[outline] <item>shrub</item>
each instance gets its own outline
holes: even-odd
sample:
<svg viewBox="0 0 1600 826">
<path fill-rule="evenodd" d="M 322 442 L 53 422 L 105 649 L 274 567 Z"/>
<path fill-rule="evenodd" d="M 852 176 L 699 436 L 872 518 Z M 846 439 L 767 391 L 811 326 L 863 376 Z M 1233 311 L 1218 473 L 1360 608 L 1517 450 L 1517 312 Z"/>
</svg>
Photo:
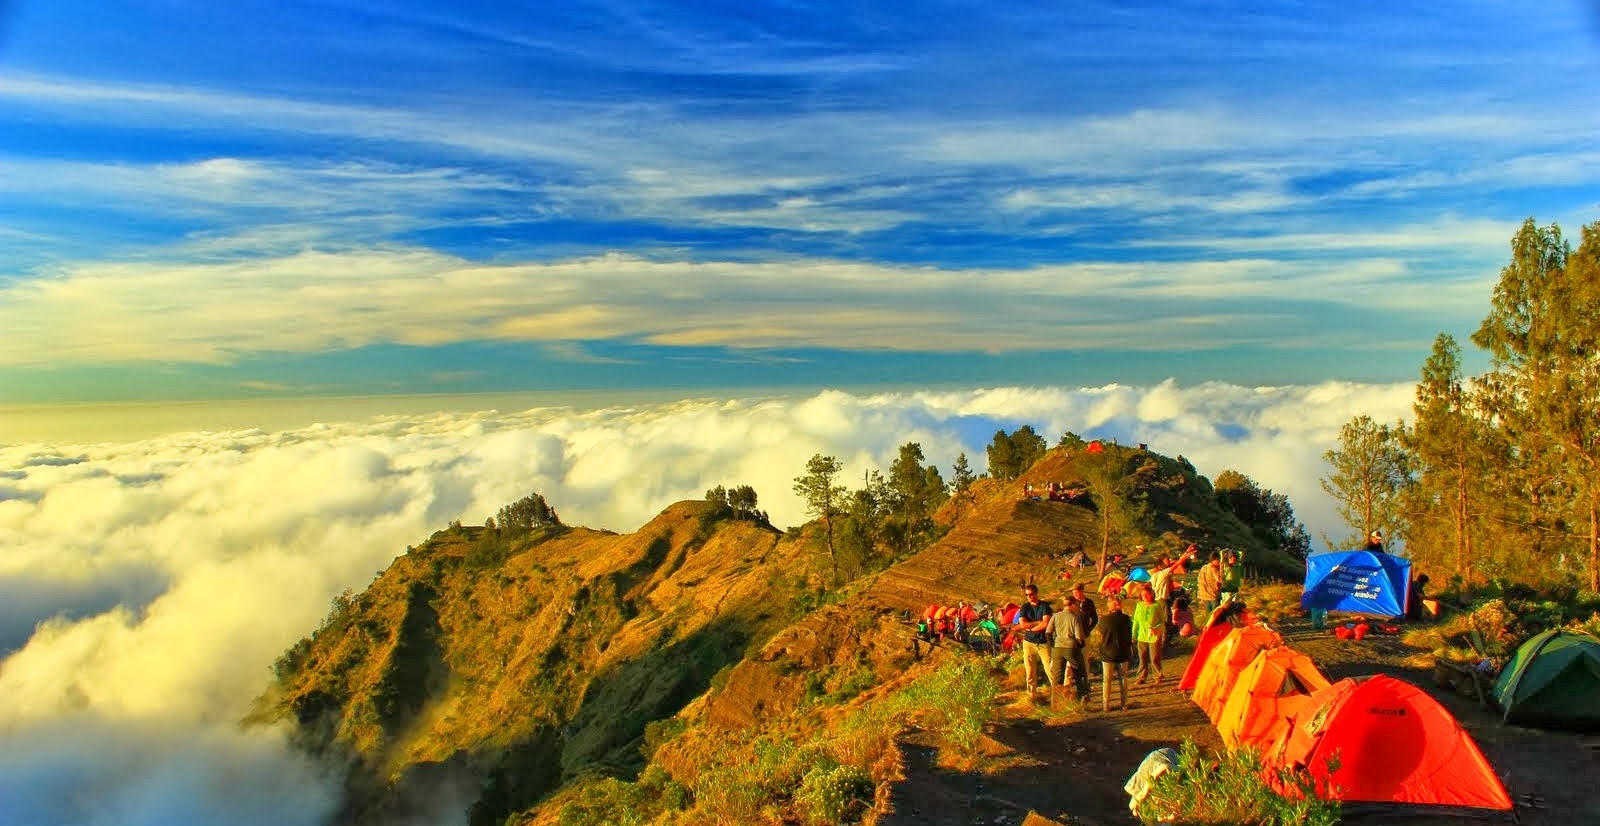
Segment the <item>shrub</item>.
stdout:
<svg viewBox="0 0 1600 826">
<path fill-rule="evenodd" d="M 1187 740 L 1180 746 L 1178 766 L 1156 779 L 1148 796 L 1141 805 L 1137 816 L 1146 824 L 1169 823 L 1179 826 L 1220 826 L 1237 824 L 1251 826 L 1334 826 L 1342 816 L 1339 802 L 1319 799 L 1315 781 L 1306 773 L 1264 768 L 1257 753 L 1246 748 L 1214 756 L 1203 754 L 1195 742 Z M 1270 771 L 1287 794 L 1280 793 L 1265 781 Z"/>
<path fill-rule="evenodd" d="M 947 662 L 927 676 L 916 681 L 896 697 L 897 708 L 917 718 L 928 728 L 938 733 L 946 745 L 969 757 L 973 755 L 985 726 L 993 718 L 995 698 L 1000 694 L 1000 685 L 983 661 L 975 658 L 957 658 Z"/>
<path fill-rule="evenodd" d="M 804 823 L 814 826 L 830 826 L 858 821 L 871 806 L 876 787 L 864 770 L 849 764 L 829 767 L 819 766 L 807 772 L 794 796 L 796 807 Z"/>
</svg>

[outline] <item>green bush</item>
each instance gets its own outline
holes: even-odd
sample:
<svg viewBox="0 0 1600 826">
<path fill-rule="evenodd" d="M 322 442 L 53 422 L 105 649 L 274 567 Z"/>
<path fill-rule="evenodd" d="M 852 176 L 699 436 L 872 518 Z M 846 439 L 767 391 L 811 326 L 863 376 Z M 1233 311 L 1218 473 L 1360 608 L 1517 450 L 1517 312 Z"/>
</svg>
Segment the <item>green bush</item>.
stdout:
<svg viewBox="0 0 1600 826">
<path fill-rule="evenodd" d="M 1264 768 L 1258 754 L 1247 748 L 1212 756 L 1204 754 L 1195 743 L 1186 739 L 1180 748 L 1178 766 L 1157 778 L 1149 795 L 1141 804 L 1138 815 L 1145 824 L 1165 823 L 1183 826 L 1334 826 L 1341 817 L 1340 803 L 1318 798 L 1315 781 L 1306 773 Z M 1280 793 L 1265 781 L 1270 771 L 1288 794 Z M 1337 762 L 1330 764 L 1330 772 L 1337 769 Z"/>
<path fill-rule="evenodd" d="M 863 814 L 871 808 L 875 787 L 867 773 L 858 767 L 847 765 L 837 765 L 830 767 L 818 766 L 805 774 L 794 796 L 796 807 L 804 823 L 810 826 L 831 826 L 859 821 Z"/>
<path fill-rule="evenodd" d="M 954 658 L 927 676 L 916 681 L 895 698 L 896 708 L 918 718 L 924 726 L 938 733 L 947 745 L 968 755 L 974 752 L 985 727 L 994 715 L 994 700 L 1000 693 L 1001 687 L 985 663 L 979 658 Z"/>
</svg>

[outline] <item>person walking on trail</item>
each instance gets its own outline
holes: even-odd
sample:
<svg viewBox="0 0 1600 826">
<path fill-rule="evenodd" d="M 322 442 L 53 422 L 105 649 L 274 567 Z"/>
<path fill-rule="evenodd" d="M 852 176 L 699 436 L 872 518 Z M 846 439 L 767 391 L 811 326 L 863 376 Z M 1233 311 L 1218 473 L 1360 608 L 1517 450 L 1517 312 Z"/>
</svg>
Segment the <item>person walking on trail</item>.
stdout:
<svg viewBox="0 0 1600 826">
<path fill-rule="evenodd" d="M 1230 549 L 1224 551 L 1224 559 L 1222 567 L 1222 576 L 1220 592 L 1220 601 L 1225 604 L 1238 598 L 1242 582 L 1242 572 L 1243 554 Z"/>
<path fill-rule="evenodd" d="M 1153 589 L 1146 587 L 1138 594 L 1139 601 L 1134 607 L 1132 617 L 1135 651 L 1139 664 L 1135 684 L 1140 686 L 1153 676 L 1154 685 L 1159 685 L 1162 680 L 1161 656 L 1167 630 L 1168 614 L 1165 603 L 1155 598 Z"/>
<path fill-rule="evenodd" d="M 1079 701 L 1087 697 L 1089 689 L 1084 648 L 1087 638 L 1082 619 L 1081 604 L 1068 595 L 1061 610 L 1053 614 L 1050 620 L 1054 646 L 1052 652 L 1051 673 L 1052 695 L 1059 686 L 1064 692 L 1069 684 Z"/>
<path fill-rule="evenodd" d="M 1197 619 L 1201 627 L 1208 627 L 1210 619 L 1220 602 L 1222 587 L 1222 556 L 1218 554 L 1210 559 L 1198 572 L 1196 590 L 1196 595 L 1201 611 Z"/>
<path fill-rule="evenodd" d="M 1102 712 L 1109 712 L 1110 682 L 1115 675 L 1118 684 L 1120 709 L 1128 709 L 1126 679 L 1133 646 L 1132 619 L 1122 611 L 1122 599 L 1113 595 L 1107 598 L 1107 613 L 1100 623 L 1100 641 L 1099 654 L 1102 676 Z"/>
<path fill-rule="evenodd" d="M 1030 700 L 1034 697 L 1036 679 L 1049 685 L 1051 646 L 1047 632 L 1052 611 L 1051 606 L 1039 599 L 1037 586 L 1030 582 L 1024 585 L 1025 602 L 1016 615 L 1015 624 L 1021 635 L 1024 664 L 1024 680 Z"/>
</svg>

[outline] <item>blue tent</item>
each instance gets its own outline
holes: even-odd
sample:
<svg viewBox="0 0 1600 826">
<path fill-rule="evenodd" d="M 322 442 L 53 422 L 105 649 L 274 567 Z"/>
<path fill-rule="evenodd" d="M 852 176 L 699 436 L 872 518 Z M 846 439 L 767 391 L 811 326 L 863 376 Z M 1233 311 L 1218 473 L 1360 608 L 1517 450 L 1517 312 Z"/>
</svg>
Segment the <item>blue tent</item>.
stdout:
<svg viewBox="0 0 1600 826">
<path fill-rule="evenodd" d="M 1306 608 L 1400 618 L 1405 613 L 1411 580 L 1411 563 L 1409 559 L 1367 550 L 1352 550 L 1311 555 L 1308 559 L 1302 606 Z"/>
<path fill-rule="evenodd" d="M 1128 581 L 1137 582 L 1147 582 L 1151 581 L 1151 575 L 1144 567 L 1134 567 L 1127 577 Z"/>
</svg>

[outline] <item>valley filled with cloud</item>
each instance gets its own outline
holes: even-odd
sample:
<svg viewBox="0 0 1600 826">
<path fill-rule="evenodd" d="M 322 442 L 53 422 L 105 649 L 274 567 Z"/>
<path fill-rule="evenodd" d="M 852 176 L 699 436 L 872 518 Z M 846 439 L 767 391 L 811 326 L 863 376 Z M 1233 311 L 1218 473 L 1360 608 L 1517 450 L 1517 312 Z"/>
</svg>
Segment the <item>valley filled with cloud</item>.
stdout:
<svg viewBox="0 0 1600 826">
<path fill-rule="evenodd" d="M 472 525 L 530 491 L 544 494 L 566 523 L 631 532 L 673 501 L 699 498 L 713 485 L 751 484 L 776 525 L 784 528 L 806 520 L 791 483 L 815 452 L 844 461 L 843 483 L 854 486 L 870 468 L 887 469 L 899 445 L 914 440 L 945 474 L 960 451 L 981 471 L 993 432 L 1030 424 L 1052 443 L 1066 430 L 1185 456 L 1209 477 L 1233 468 L 1288 496 L 1315 537 L 1345 533 L 1317 482 L 1342 424 L 1361 412 L 1386 421 L 1409 414 L 1412 385 L 1323 384 L 1264 388 L 1167 382 L 1156 386 L 1047 387 L 871 394 L 826 391 L 807 397 L 713 398 L 596 409 L 560 408 L 391 416 L 273 431 L 188 432 L 125 443 L 0 446 L 0 653 L 0 797 L 8 801 L 0 823 L 171 824 L 248 821 L 244 812 L 261 812 L 261 823 L 321 823 L 336 804 L 336 781 L 286 748 L 278 732 L 237 725 L 269 681 L 271 663 L 287 646 L 316 628 L 336 594 L 365 587 L 395 556 L 455 519 Z"/>
</svg>

